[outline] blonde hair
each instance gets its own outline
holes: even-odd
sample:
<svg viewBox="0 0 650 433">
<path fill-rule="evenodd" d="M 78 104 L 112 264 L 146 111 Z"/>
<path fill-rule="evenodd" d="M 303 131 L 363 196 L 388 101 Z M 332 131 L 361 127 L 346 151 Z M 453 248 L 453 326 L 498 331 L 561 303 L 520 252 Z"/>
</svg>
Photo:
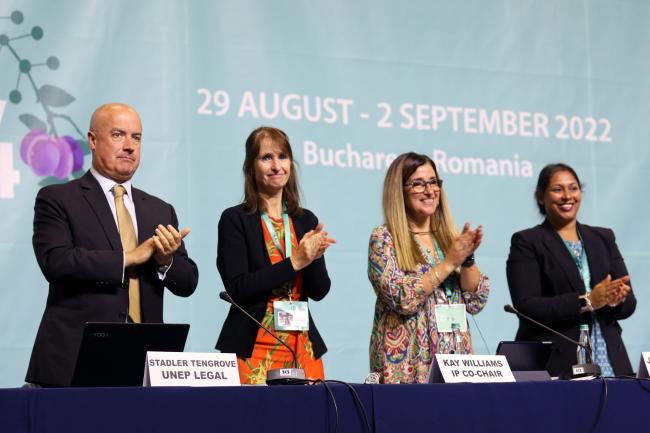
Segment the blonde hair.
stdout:
<svg viewBox="0 0 650 433">
<path fill-rule="evenodd" d="M 419 166 L 430 164 L 438 178 L 438 173 L 434 162 L 425 155 L 410 152 L 401 155 L 392 162 L 387 172 L 384 183 L 382 200 L 385 223 L 394 243 L 398 262 L 401 269 L 409 271 L 417 270 L 418 265 L 425 262 L 416 241 L 409 229 L 405 197 L 406 193 L 404 185 Z M 430 219 L 431 229 L 442 251 L 446 254 L 457 234 L 456 228 L 448 205 L 444 188 L 441 187 L 438 207 Z"/>
</svg>

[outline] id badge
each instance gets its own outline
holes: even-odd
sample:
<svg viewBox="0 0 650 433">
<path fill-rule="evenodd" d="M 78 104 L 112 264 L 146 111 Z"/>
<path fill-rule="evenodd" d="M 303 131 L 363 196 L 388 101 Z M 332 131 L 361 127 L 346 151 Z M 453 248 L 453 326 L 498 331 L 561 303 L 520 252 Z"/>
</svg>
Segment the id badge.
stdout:
<svg viewBox="0 0 650 433">
<path fill-rule="evenodd" d="M 308 303 L 304 301 L 295 301 L 291 302 L 285 301 L 274 301 L 273 305 L 274 311 L 274 329 L 280 331 L 307 331 L 309 328 L 309 324 Z"/>
<path fill-rule="evenodd" d="M 452 323 L 459 323 L 461 332 L 466 332 L 467 330 L 466 308 L 465 304 L 437 304 L 435 307 L 436 323 L 438 332 L 452 332 Z"/>
</svg>

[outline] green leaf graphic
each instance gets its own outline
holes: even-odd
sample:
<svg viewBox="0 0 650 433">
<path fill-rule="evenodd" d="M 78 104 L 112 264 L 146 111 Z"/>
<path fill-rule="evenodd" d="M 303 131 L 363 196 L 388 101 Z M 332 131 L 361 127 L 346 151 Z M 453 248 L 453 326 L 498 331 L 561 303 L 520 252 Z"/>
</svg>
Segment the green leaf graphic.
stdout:
<svg viewBox="0 0 650 433">
<path fill-rule="evenodd" d="M 39 187 L 43 187 L 56 184 L 60 184 L 66 182 L 66 180 L 60 180 L 53 176 L 49 176 L 45 178 L 38 182 Z"/>
<path fill-rule="evenodd" d="M 36 130 L 40 130 L 46 133 L 47 129 L 47 124 L 43 121 L 35 116 L 34 115 L 25 113 L 19 116 L 19 120 L 31 131 Z"/>
<path fill-rule="evenodd" d="M 91 154 L 91 152 L 87 140 L 80 140 L 82 139 L 78 140 L 78 141 L 83 151 L 84 156 L 85 155 L 87 155 Z"/>
<path fill-rule="evenodd" d="M 38 91 L 38 100 L 47 105 L 53 107 L 61 107 L 66 106 L 75 101 L 75 98 L 62 89 L 58 87 L 50 85 L 43 85 Z"/>
</svg>

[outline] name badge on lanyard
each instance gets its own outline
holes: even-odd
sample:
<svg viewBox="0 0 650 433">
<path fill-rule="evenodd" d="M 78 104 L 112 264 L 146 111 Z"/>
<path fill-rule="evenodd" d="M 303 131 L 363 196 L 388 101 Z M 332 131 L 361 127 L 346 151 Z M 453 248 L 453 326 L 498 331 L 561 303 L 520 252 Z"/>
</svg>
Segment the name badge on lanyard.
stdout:
<svg viewBox="0 0 650 433">
<path fill-rule="evenodd" d="M 275 330 L 284 331 L 305 331 L 309 330 L 309 326 L 308 303 L 303 301 L 274 301 L 273 305 L 274 313 L 274 326 Z"/>
<path fill-rule="evenodd" d="M 274 319 L 274 329 L 281 331 L 305 331 L 309 329 L 309 322 L 308 303 L 303 301 L 292 301 L 293 287 L 291 280 L 285 284 L 288 294 L 288 301 L 273 301 Z M 286 258 L 290 258 L 292 251 L 292 238 L 291 229 L 287 212 L 283 209 L 283 217 L 285 248 L 283 248 L 271 221 L 266 212 L 262 212 L 261 216 L 273 241 L 275 246 L 278 250 Z"/>
<path fill-rule="evenodd" d="M 466 332 L 468 327 L 467 328 L 466 310 L 464 304 L 437 304 L 435 306 L 436 324 L 438 332 L 452 332 L 452 324 L 455 323 L 459 324 L 461 332 Z"/>
</svg>

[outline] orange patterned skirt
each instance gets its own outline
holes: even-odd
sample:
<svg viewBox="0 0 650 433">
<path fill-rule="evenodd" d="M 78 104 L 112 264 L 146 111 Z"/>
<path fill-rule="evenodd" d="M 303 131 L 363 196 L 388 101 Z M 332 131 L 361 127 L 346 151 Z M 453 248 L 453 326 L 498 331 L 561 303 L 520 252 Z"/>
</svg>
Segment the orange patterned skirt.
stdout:
<svg viewBox="0 0 650 433">
<path fill-rule="evenodd" d="M 294 364 L 293 356 L 289 350 L 264 330 L 259 328 L 251 357 L 244 359 L 238 357 L 238 365 L 241 384 L 265 384 L 268 370 L 286 368 L 292 368 Z M 324 380 L 324 372 L 322 359 L 314 359 L 313 347 L 306 331 L 275 331 L 276 335 L 297 353 L 299 366 L 305 370 L 306 378 L 314 380 L 319 379 Z M 285 287 L 274 290 L 268 302 L 262 322 L 268 329 L 274 330 L 273 300 L 286 300 L 289 293 Z M 260 220 L 264 236 L 265 245 L 272 264 L 276 264 L 284 260 L 283 252 L 275 245 L 266 225 Z M 282 219 L 270 218 L 275 232 L 281 244 L 281 249 L 285 250 L 284 237 L 284 225 Z M 300 272 L 291 283 L 291 299 L 300 300 L 302 291 L 302 276 Z M 292 219 L 289 219 L 291 232 L 292 247 L 295 252 L 298 248 L 298 243 Z"/>
<path fill-rule="evenodd" d="M 268 370 L 283 368 L 292 368 L 294 364 L 293 356 L 290 351 L 271 336 L 264 329 L 259 328 L 254 348 L 250 358 L 238 358 L 240 380 L 242 384 L 265 384 Z M 300 367 L 305 370 L 306 378 L 314 380 L 319 379 L 324 380 L 324 371 L 321 358 L 315 360 L 311 342 L 306 331 L 275 331 L 276 335 L 296 351 Z M 263 324 L 273 330 L 273 319 L 272 310 L 269 318 L 269 307 L 263 320 Z"/>
</svg>

